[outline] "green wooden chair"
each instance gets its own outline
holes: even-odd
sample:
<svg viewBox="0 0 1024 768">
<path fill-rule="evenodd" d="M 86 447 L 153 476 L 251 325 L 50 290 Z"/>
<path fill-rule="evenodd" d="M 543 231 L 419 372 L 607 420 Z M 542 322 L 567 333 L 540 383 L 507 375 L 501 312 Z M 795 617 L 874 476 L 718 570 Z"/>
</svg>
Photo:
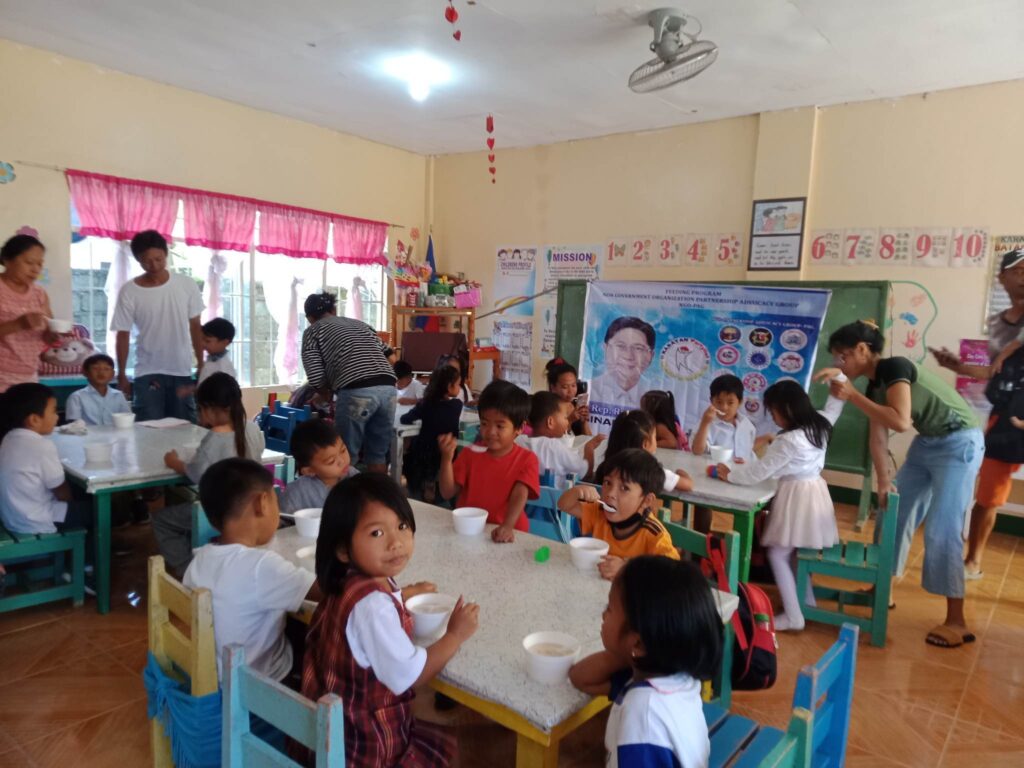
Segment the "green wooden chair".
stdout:
<svg viewBox="0 0 1024 768">
<path fill-rule="evenodd" d="M 9 567 L 0 590 L 0 613 L 63 599 L 71 598 L 75 607 L 84 603 L 85 540 L 86 531 L 82 529 L 70 529 L 55 533 L 31 534 L 11 533 L 0 526 L 0 564 L 7 566 L 17 563 L 26 563 L 25 567 L 16 570 Z M 71 554 L 71 583 L 65 583 L 63 579 L 65 571 L 65 554 Z M 17 582 L 27 590 L 6 597 L 6 586 Z M 44 588 L 36 589 L 36 581 L 50 584 Z M 46 562 L 44 565 L 32 565 L 36 561 Z"/>
<path fill-rule="evenodd" d="M 709 701 L 727 709 L 731 701 L 731 677 L 733 650 L 735 636 L 732 621 L 725 623 L 723 637 L 722 664 L 718 679 L 712 681 L 713 694 Z M 672 538 L 673 546 L 696 557 L 707 558 L 709 554 L 706 535 L 673 522 L 669 518 L 670 511 L 664 508 L 661 512 L 662 521 Z M 733 531 L 713 534 L 722 537 L 725 551 L 725 569 L 729 592 L 733 594 L 737 593 L 739 578 L 739 534 Z"/>
<path fill-rule="evenodd" d="M 839 626 L 849 622 L 871 635 L 871 644 L 880 647 L 885 645 L 895 546 L 896 526 L 899 499 L 897 494 L 890 492 L 886 511 L 876 516 L 876 543 L 868 544 L 856 541 L 843 541 L 825 550 L 798 549 L 797 591 L 805 618 Z M 856 590 L 814 586 L 814 599 L 837 603 L 834 609 L 805 605 L 806 586 L 812 573 L 849 580 L 869 585 L 871 590 Z M 848 614 L 845 609 L 849 606 L 869 606 L 871 610 L 867 617 Z"/>
</svg>

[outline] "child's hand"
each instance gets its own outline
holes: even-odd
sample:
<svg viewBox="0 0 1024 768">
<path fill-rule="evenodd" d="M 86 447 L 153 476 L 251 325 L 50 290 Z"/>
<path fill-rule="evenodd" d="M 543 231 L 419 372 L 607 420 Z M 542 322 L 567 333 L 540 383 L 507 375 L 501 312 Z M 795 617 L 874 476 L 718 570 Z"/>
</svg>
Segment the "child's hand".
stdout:
<svg viewBox="0 0 1024 768">
<path fill-rule="evenodd" d="M 599 502 L 601 500 L 599 490 L 591 485 L 581 485 L 574 488 L 578 495 L 577 498 L 580 503 L 586 502 L 589 503 Z"/>
<path fill-rule="evenodd" d="M 730 470 L 729 466 L 723 463 L 719 463 L 716 467 L 716 473 L 719 480 L 728 481 Z"/>
<path fill-rule="evenodd" d="M 464 598 L 460 596 L 452 612 L 448 622 L 447 634 L 454 636 L 461 644 L 475 633 L 478 627 L 479 606 L 474 603 L 464 603 Z"/>
<path fill-rule="evenodd" d="M 500 525 L 492 530 L 491 535 L 492 541 L 496 543 L 511 543 L 515 541 L 514 529 L 504 525 Z"/>
<path fill-rule="evenodd" d="M 712 404 L 705 411 L 702 416 L 702 423 L 707 423 L 709 424 L 718 417 L 724 414 L 720 411 Z"/>
<path fill-rule="evenodd" d="M 601 576 L 605 579 L 610 581 L 614 579 L 617 574 L 625 564 L 625 560 L 621 557 L 608 555 L 604 557 L 598 565 L 598 569 Z"/>
<path fill-rule="evenodd" d="M 175 469 L 183 463 L 174 449 L 165 454 L 164 459 L 165 464 L 168 468 Z"/>
<path fill-rule="evenodd" d="M 446 433 L 438 436 L 438 444 L 442 460 L 451 462 L 454 457 L 457 445 L 457 441 L 454 435 L 450 433 Z"/>
<path fill-rule="evenodd" d="M 600 434 L 588 441 L 584 446 L 584 457 L 588 459 L 592 458 L 598 446 L 606 439 L 606 435 Z"/>
<path fill-rule="evenodd" d="M 401 591 L 403 601 L 406 601 L 420 594 L 433 593 L 437 593 L 437 588 L 435 584 L 427 581 L 421 581 L 404 587 Z"/>
<path fill-rule="evenodd" d="M 1016 428 L 1020 429 L 1024 429 L 1024 420 L 1016 416 L 1011 416 L 1010 419 L 1011 424 Z"/>
</svg>

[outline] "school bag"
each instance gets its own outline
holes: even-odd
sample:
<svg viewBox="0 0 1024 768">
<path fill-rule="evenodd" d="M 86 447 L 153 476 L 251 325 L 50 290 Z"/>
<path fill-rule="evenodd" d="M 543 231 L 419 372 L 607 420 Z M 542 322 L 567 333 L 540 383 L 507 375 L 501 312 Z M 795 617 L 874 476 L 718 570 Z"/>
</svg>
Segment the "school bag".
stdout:
<svg viewBox="0 0 1024 768">
<path fill-rule="evenodd" d="M 777 676 L 777 644 L 774 627 L 774 616 L 770 600 L 764 591 L 756 586 L 740 582 L 738 586 L 739 605 L 731 620 L 735 635 L 731 678 L 733 688 L 739 690 L 755 690 L 771 688 Z M 720 539 L 708 533 L 707 542 L 709 557 L 702 561 L 701 568 L 707 577 L 715 579 L 721 591 L 728 592 L 728 583 L 725 572 L 724 543 Z"/>
</svg>

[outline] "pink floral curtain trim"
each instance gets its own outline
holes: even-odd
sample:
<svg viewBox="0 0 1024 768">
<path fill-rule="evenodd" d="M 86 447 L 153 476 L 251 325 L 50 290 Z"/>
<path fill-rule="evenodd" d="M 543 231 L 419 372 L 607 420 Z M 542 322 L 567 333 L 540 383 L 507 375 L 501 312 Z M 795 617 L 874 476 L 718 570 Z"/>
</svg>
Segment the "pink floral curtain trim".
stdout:
<svg viewBox="0 0 1024 768">
<path fill-rule="evenodd" d="M 69 170 L 66 174 L 71 194 L 81 222 L 80 233 L 84 235 L 105 237 L 117 240 L 128 240 L 141 230 L 154 229 L 170 239 L 177 213 L 180 194 L 174 191 L 127 179 Z"/>
<path fill-rule="evenodd" d="M 185 220 L 185 242 L 189 245 L 206 247 L 215 250 L 224 250 L 248 252 L 252 245 L 257 207 L 255 202 L 236 198 L 213 196 L 207 193 L 195 191 L 183 193 Z"/>
<path fill-rule="evenodd" d="M 386 223 L 337 218 L 333 218 L 333 240 L 334 260 L 339 263 L 362 264 L 380 264 L 386 266 L 388 261 L 384 251 L 388 227 Z"/>
<path fill-rule="evenodd" d="M 256 247 L 259 252 L 270 254 L 278 253 L 297 258 L 314 258 L 323 260 L 327 258 L 327 241 L 330 218 L 326 215 L 304 210 L 278 206 L 260 206 L 260 244 Z"/>
</svg>

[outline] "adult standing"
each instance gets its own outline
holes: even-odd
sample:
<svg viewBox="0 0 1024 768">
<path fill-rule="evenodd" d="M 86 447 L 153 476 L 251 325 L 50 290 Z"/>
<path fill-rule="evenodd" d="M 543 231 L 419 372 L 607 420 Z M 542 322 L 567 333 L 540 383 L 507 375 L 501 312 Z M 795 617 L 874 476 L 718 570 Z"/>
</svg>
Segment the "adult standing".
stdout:
<svg viewBox="0 0 1024 768">
<path fill-rule="evenodd" d="M 38 382 L 39 355 L 56 336 L 48 330 L 47 319 L 52 316 L 49 299 L 45 290 L 36 283 L 43 270 L 45 247 L 34 235 L 19 234 L 8 239 L 0 249 L 0 262 L 5 270 L 0 276 L 0 394 L 14 384 Z"/>
<path fill-rule="evenodd" d="M 385 346 L 374 330 L 363 321 L 336 316 L 336 299 L 331 293 L 311 294 L 305 301 L 304 310 L 310 326 L 304 331 L 302 342 L 302 362 L 310 384 L 317 389 L 331 389 L 336 395 L 335 418 L 337 427 L 352 456 L 357 458 L 362 450 L 363 459 L 370 471 L 387 472 L 386 457 L 391 441 L 397 400 L 396 376 L 384 353 Z"/>
<path fill-rule="evenodd" d="M 971 515 L 967 552 L 965 556 L 965 578 L 971 580 L 983 578 L 982 559 L 987 542 L 995 525 L 997 512 L 1008 500 L 1012 487 L 1012 476 L 1022 464 L 1004 461 L 989 455 L 989 448 L 986 444 L 986 454 L 981 466 L 975 500 Z M 991 361 L 1011 342 L 1015 340 L 1024 326 L 1024 248 L 1018 248 L 1003 254 L 998 279 L 1010 298 L 1012 304 L 1008 309 L 992 314 L 987 321 L 988 353 Z M 980 379 L 989 379 L 992 367 L 966 364 L 954 353 L 944 347 L 932 352 L 938 364 L 960 375 Z M 995 405 L 987 427 L 991 430 L 1000 417 L 1000 408 Z"/>
<path fill-rule="evenodd" d="M 200 316 L 204 306 L 198 284 L 189 277 L 167 270 L 168 246 L 166 239 L 155 230 L 145 230 L 135 235 L 131 242 L 132 254 L 144 270 L 143 274 L 126 283 L 119 292 L 111 325 L 116 334 L 116 350 L 119 387 L 126 397 L 132 397 L 135 413 L 140 421 L 174 417 L 195 421 L 194 384 L 192 377 L 193 358 L 198 371 L 203 361 Z M 137 328 L 134 381 L 129 383 L 127 372 L 131 330 Z"/>
<path fill-rule="evenodd" d="M 967 628 L 964 610 L 963 526 L 983 453 L 983 437 L 973 410 L 948 383 L 904 357 L 881 358 L 885 339 L 876 325 L 860 321 L 841 327 L 829 338 L 829 347 L 839 368 L 849 379 L 830 383 L 831 395 L 852 403 L 870 418 L 870 448 L 875 467 L 879 504 L 884 504 L 890 489 L 900 492 L 896 534 L 897 554 L 894 564 L 895 576 L 903 573 L 914 532 L 924 524 L 924 559 L 921 585 L 929 592 L 946 597 L 946 619 L 927 632 L 926 643 L 943 647 L 957 647 L 976 638 Z M 907 432 L 913 427 L 917 432 L 894 482 L 889 475 L 888 431 Z M 864 395 L 853 388 L 852 380 L 863 375 L 869 380 Z M 816 373 L 816 380 L 832 379 L 838 371 L 834 367 Z"/>
</svg>

